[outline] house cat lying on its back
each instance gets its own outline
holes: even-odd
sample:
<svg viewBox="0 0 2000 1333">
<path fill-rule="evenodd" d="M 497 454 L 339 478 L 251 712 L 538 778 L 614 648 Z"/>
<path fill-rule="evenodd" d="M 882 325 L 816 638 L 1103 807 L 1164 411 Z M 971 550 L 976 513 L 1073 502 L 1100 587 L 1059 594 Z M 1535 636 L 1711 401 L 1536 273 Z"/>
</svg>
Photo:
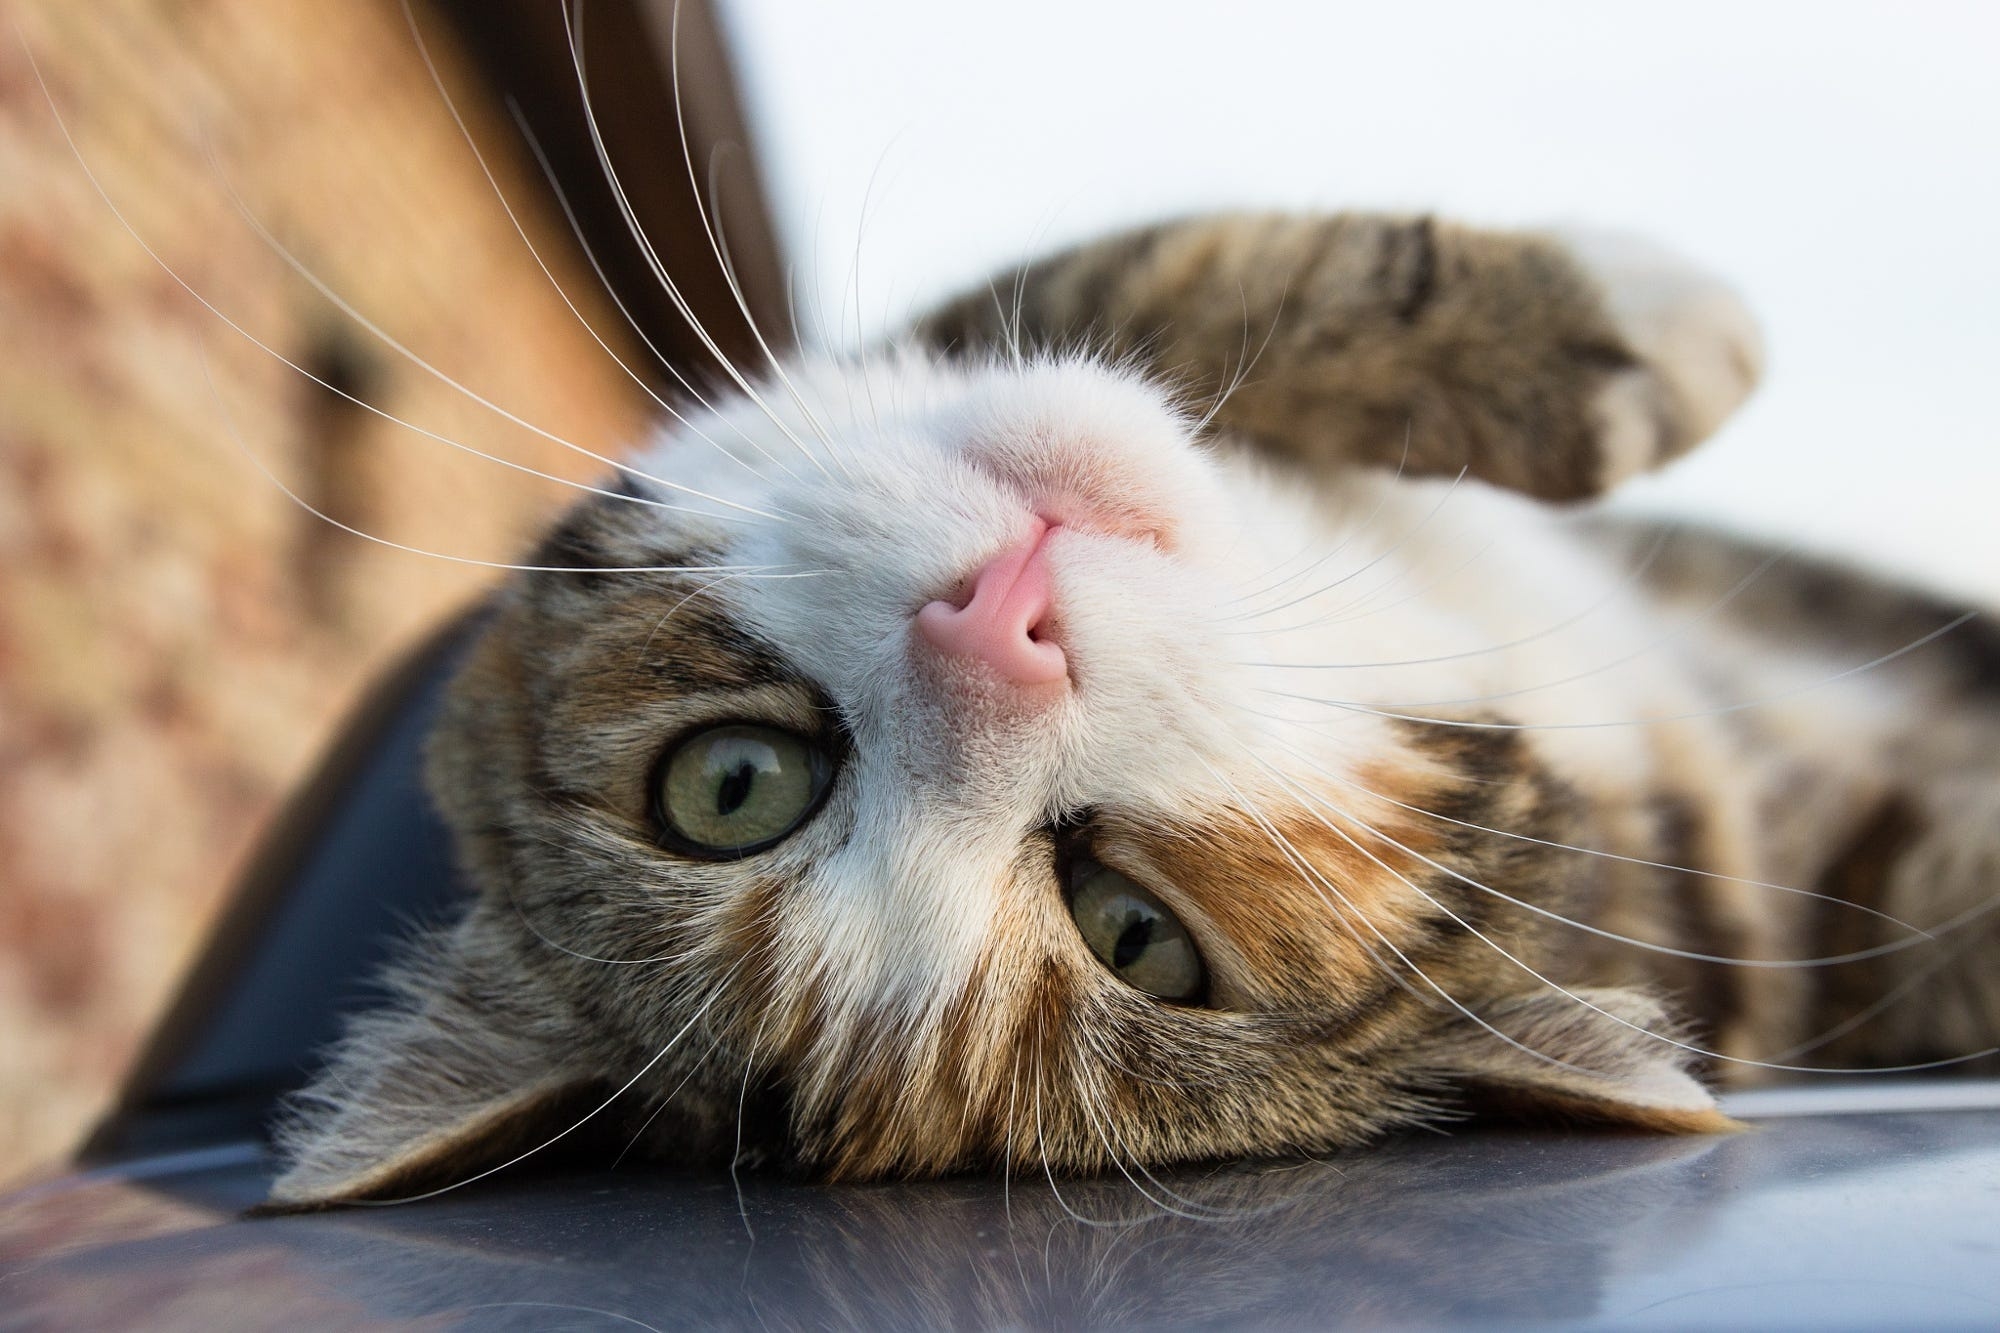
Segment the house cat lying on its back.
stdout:
<svg viewBox="0 0 2000 1333">
<path fill-rule="evenodd" d="M 457 924 L 420 942 L 396 975 L 398 1002 L 361 1018 L 283 1127 L 279 1205 L 406 1197 L 466 1180 L 571 1130 L 677 1159 L 780 1161 L 833 1179 L 1012 1169 L 1073 1171 L 1353 1145 L 1396 1127 L 1478 1108 L 1686 1132 L 1727 1126 L 1698 1077 L 1740 1082 L 1765 1067 L 1908 1065 L 1990 1049 L 2000 1025 L 1988 905 L 2000 878 L 2000 636 L 1977 620 L 1898 655 L 1956 619 L 1953 609 L 1837 568 L 1543 503 L 1589 498 L 1694 446 L 1751 391 L 1760 363 L 1755 327 L 1724 288 L 1637 244 L 1462 229 L 1421 218 L 1240 216 L 1161 225 L 1042 261 L 925 319 L 904 345 L 852 361 L 802 360 L 663 435 L 557 528 L 501 598 L 434 739 L 433 786 L 479 892 Z"/>
</svg>

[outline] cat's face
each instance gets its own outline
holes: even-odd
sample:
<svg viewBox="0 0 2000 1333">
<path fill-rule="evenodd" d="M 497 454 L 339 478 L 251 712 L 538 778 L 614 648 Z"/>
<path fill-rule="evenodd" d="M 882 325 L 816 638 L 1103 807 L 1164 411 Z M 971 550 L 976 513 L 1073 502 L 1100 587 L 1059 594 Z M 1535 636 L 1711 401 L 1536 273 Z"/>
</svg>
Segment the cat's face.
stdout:
<svg viewBox="0 0 2000 1333">
<path fill-rule="evenodd" d="M 1084 361 L 952 370 L 908 360 L 871 368 L 805 367 L 784 387 L 683 425 L 632 464 L 639 477 L 575 510 L 531 563 L 641 573 L 534 573 L 513 588 L 457 690 L 435 748 L 434 783 L 483 897 L 452 943 L 424 1062 L 480 1066 L 491 1087 L 472 1141 L 512 1116 L 534 1120 L 636 1078 L 621 1124 L 686 1153 L 779 1155 L 843 1177 L 1001 1166 L 1073 1169 L 1348 1144 L 1408 1119 L 1468 1080 L 1548 1088 L 1565 1106 L 1610 1100 L 1627 1119 L 1705 1117 L 1707 1097 L 1654 1047 L 1621 1039 L 1615 1020 L 1500 973 L 1470 928 L 1528 950 L 1532 937 L 1452 877 L 1534 876 L 1559 901 L 1561 868 L 1517 846 L 1497 854 L 1401 807 L 1559 835 L 1573 804 L 1507 733 L 1440 733 L 1357 712 L 1337 726 L 1301 727 L 1266 688 L 1270 661 L 1324 655 L 1340 636 L 1306 614 L 1258 615 L 1336 539 L 1325 510 L 1240 458 L 1206 453 L 1191 419 L 1139 378 Z M 445 1168 L 374 1163 L 352 1193 L 394 1193 Z M 1643 1000 L 1616 995 L 1603 1008 L 1645 1026 L 1659 1017 Z M 393 1092 L 404 1053 L 383 1050 L 370 1069 Z M 1529 1060 L 1487 1028 L 1558 1055 Z"/>
</svg>

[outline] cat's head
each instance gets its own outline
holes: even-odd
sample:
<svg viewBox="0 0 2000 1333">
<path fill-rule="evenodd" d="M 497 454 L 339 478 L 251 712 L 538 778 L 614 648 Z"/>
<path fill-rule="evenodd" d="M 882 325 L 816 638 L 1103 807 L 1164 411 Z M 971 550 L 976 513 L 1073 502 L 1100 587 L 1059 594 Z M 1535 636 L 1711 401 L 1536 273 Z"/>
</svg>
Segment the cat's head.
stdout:
<svg viewBox="0 0 2000 1333">
<path fill-rule="evenodd" d="M 1072 1170 L 1349 1145 L 1450 1106 L 1488 1102 L 1670 1129 L 1721 1124 L 1678 1049 L 1653 1039 L 1665 1016 L 1638 991 L 1553 991 L 1528 972 L 1548 950 L 1540 917 L 1504 913 L 1474 883 L 1526 886 L 1558 912 L 1590 891 L 1574 858 L 1463 832 L 1492 826 L 1555 842 L 1574 835 L 1579 799 L 1513 731 L 1433 728 L 1363 710 L 1288 710 L 1276 662 L 1402 656 L 1406 645 L 1294 601 L 1399 544 L 1366 521 L 1416 484 L 1378 475 L 1358 516 L 1240 454 L 1210 452 L 1195 418 L 1138 374 L 1084 358 L 945 366 L 908 356 L 866 366 L 812 364 L 668 431 L 615 488 L 576 507 L 531 562 L 509 589 L 452 695 L 433 753 L 433 787 L 480 893 L 465 920 L 422 944 L 398 973 L 400 1003 L 361 1018 L 288 1129 L 280 1202 L 402 1197 L 458 1182 L 572 1129 L 687 1157 L 780 1159 L 845 1178 L 992 1168 Z"/>
</svg>

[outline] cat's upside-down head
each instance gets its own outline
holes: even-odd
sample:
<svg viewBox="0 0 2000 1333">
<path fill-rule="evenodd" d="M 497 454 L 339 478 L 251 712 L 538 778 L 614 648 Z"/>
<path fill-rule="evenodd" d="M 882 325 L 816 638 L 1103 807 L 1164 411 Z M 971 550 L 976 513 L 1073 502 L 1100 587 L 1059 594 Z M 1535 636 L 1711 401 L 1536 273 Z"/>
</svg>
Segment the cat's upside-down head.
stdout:
<svg viewBox="0 0 2000 1333">
<path fill-rule="evenodd" d="M 1617 713 L 1634 688 L 1672 708 L 1687 686 L 1643 664 L 1632 682 L 1535 695 L 1566 659 L 1534 632 L 1618 584 L 1526 501 L 1409 474 L 1515 470 L 1471 386 L 1449 413 L 1468 444 L 1455 462 L 1430 438 L 1405 451 L 1422 466 L 1364 471 L 1377 445 L 1276 447 L 1276 462 L 1236 446 L 1251 418 L 1199 420 L 1130 349 L 1112 356 L 888 353 L 859 362 L 802 362 L 666 430 L 609 490 L 572 511 L 501 598 L 434 739 L 432 784 L 478 894 L 462 920 L 416 945 L 395 976 L 399 1002 L 361 1018 L 286 1126 L 280 1204 L 405 1197 L 461 1182 L 572 1129 L 679 1158 L 776 1160 L 842 1179 L 984 1169 L 1080 1170 L 1343 1146 L 1461 1107 L 1488 1105 L 1677 1131 L 1723 1127 L 1673 1020 L 1645 986 L 1605 985 L 1566 962 L 1558 918 L 1600 915 L 1617 877 L 1562 844 L 1617 841 L 1616 818 L 1675 776 L 1647 731 L 1529 735 L 1514 726 Z M 1655 364 L 1572 267 L 1542 278 L 1539 337 L 1579 343 L 1569 401 L 1548 387 L 1548 431 L 1584 431 L 1579 494 L 1676 450 L 1720 415 L 1712 392 Z M 1431 271 L 1425 292 L 1382 291 L 1386 322 L 1342 331 L 1393 379 L 1394 338 L 1456 295 Z M 1736 357 L 1747 392 L 1755 352 L 1732 305 L 1684 355 L 1704 374 Z M 1313 339 L 1286 329 L 1269 368 L 1311 432 L 1313 386 L 1282 382 Z M 1533 364 L 1502 332 L 1493 345 L 1410 351 L 1450 388 L 1451 355 Z M 1646 631 L 1616 604 L 1602 611 L 1614 649 Z M 1485 327 L 1448 309 L 1437 317 L 1469 341 Z M 1425 525 L 1448 500 L 1450 539 Z"/>
</svg>

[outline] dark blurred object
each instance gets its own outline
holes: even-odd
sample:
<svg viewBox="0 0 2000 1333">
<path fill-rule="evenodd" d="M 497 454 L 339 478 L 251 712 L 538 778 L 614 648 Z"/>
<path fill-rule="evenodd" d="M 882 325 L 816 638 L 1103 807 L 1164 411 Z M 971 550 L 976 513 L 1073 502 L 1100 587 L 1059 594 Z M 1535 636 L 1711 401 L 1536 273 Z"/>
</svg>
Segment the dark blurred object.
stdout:
<svg viewBox="0 0 2000 1333">
<path fill-rule="evenodd" d="M 713 253 L 712 226 L 757 328 L 775 349 L 791 345 L 783 269 L 732 66 L 714 13 L 706 0 L 631 0 L 572 6 L 534 0 L 434 0 L 499 96 L 511 100 L 534 135 L 591 251 L 650 344 L 682 373 L 712 379 L 722 370 L 671 299 L 633 238 L 594 145 L 572 54 L 580 54 L 597 131 L 638 227 L 715 344 L 738 366 L 758 367 L 764 357 Z M 564 31 L 566 10 L 579 16 L 575 48 Z M 679 123 L 676 119 L 674 64 L 678 64 Z"/>
<path fill-rule="evenodd" d="M 81 1150 L 85 1161 L 255 1138 L 262 1134 L 277 1098 L 304 1081 L 320 1051 L 339 1034 L 340 1016 L 381 998 L 373 978 L 404 933 L 450 914 L 457 890 L 447 836 L 423 791 L 421 755 L 442 687 L 479 619 L 475 614 L 446 627 L 367 691 L 314 775 L 292 796 L 221 916 L 215 934 L 127 1079 L 116 1106 Z"/>
</svg>

